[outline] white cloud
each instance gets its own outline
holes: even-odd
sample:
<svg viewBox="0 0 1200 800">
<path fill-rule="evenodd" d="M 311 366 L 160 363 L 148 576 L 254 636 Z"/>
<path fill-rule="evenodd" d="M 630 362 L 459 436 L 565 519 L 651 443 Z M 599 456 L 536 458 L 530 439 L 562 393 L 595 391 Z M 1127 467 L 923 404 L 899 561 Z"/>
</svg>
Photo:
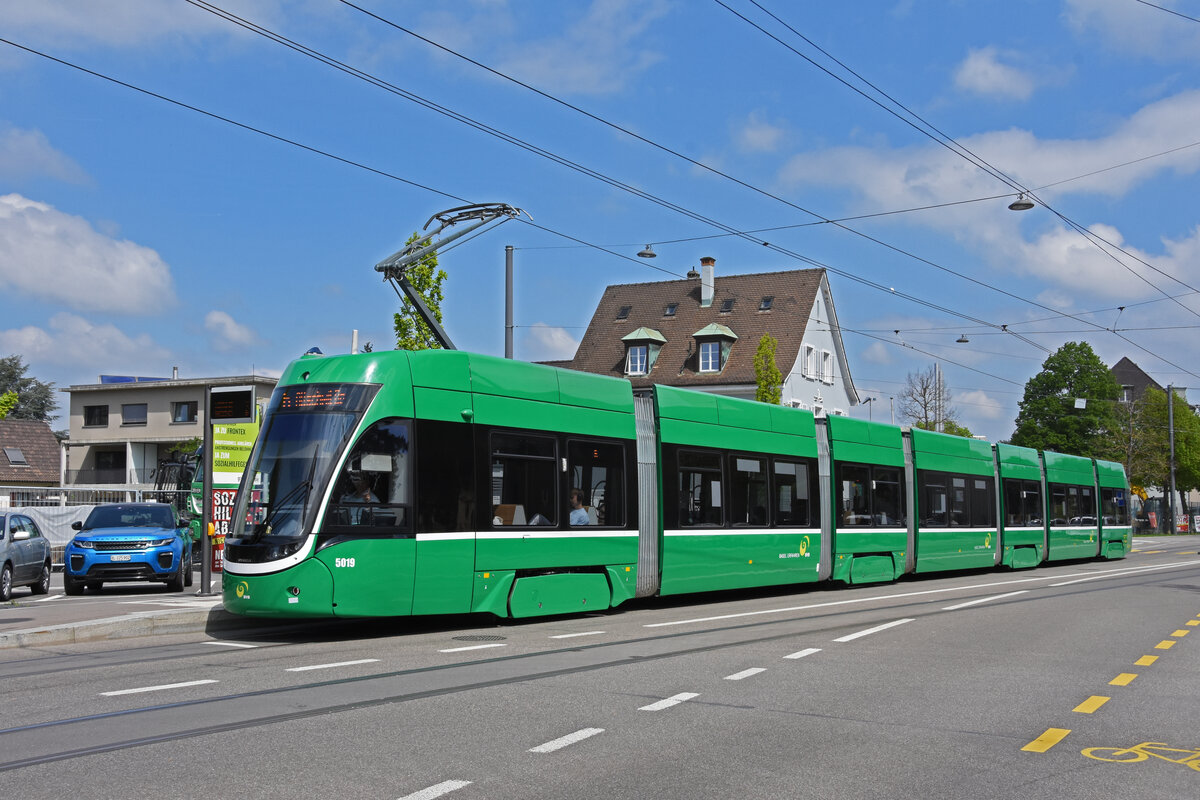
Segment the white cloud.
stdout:
<svg viewBox="0 0 1200 800">
<path fill-rule="evenodd" d="M 768 122 L 762 112 L 756 111 L 750 114 L 745 122 L 735 134 L 735 140 L 740 149 L 747 152 L 774 152 L 778 148 L 784 132 L 782 128 Z"/>
<path fill-rule="evenodd" d="M 0 351 L 20 354 L 27 361 L 71 367 L 87 367 L 99 373 L 129 370 L 145 374 L 156 369 L 169 358 L 169 351 L 155 343 L 155 339 L 145 333 L 133 338 L 111 324 L 95 324 L 80 316 L 66 312 L 60 312 L 51 317 L 47 329 L 31 326 L 0 331 Z"/>
<path fill-rule="evenodd" d="M 859 357 L 865 363 L 880 365 L 885 365 L 893 362 L 890 346 L 882 342 L 876 341 L 870 345 L 860 353 Z"/>
<path fill-rule="evenodd" d="M 594 0 L 586 14 L 557 38 L 523 42 L 506 53 L 497 64 L 497 69 L 549 92 L 584 94 L 609 94 L 620 90 L 634 77 L 662 59 L 662 55 L 650 48 L 638 44 L 638 39 L 669 10 L 669 5 L 661 0 L 638 2 L 631 0 Z"/>
<path fill-rule="evenodd" d="M 5 30 L 11 34 L 57 45 L 78 47 L 93 44 L 107 46 L 126 47 L 161 39 L 217 35 L 228 36 L 249 36 L 245 30 L 201 9 L 184 4 L 165 3 L 160 0 L 54 0 L 54 2 L 10 2 L 4 4 Z M 267 25 L 279 15 L 280 0 L 225 0 L 220 6 L 239 16 Z"/>
<path fill-rule="evenodd" d="M 952 400 L 953 404 L 966 407 L 963 414 L 975 419 L 994 420 L 1001 419 L 1007 415 L 1008 409 L 1001 401 L 997 400 L 981 390 L 973 390 L 954 394 Z"/>
<path fill-rule="evenodd" d="M 208 313 L 205 318 L 205 327 L 213 336 L 213 345 L 217 350 L 226 351 L 254 344 L 258 340 L 251 328 L 236 322 L 227 312 L 214 310 Z"/>
<path fill-rule="evenodd" d="M 78 310 L 107 311 L 146 315 L 159 313 L 176 301 L 170 270 L 154 250 L 126 240 L 119 240 L 99 233 L 83 218 L 63 213 L 48 205 L 14 194 L 0 196 L 0 287 L 16 295 L 59 303 Z"/>
<path fill-rule="evenodd" d="M 955 85 L 962 90 L 989 96 L 1020 100 L 1026 100 L 1033 94 L 1035 83 L 1030 74 L 1015 67 L 1002 62 L 1002 58 L 1014 61 L 1017 55 L 1010 52 L 1000 53 L 997 48 L 990 46 L 979 49 L 972 49 L 965 60 L 960 64 L 955 73 Z"/>
<path fill-rule="evenodd" d="M 564 360 L 574 358 L 579 342 L 570 335 L 564 328 L 551 326 L 539 322 L 529 327 L 523 335 L 516 355 L 522 360 L 531 361 Z"/>
<path fill-rule="evenodd" d="M 44 134 L 37 130 L 25 130 L 14 127 L 8 127 L 0 130 L 0 178 L 12 180 L 44 175 L 73 183 L 84 183 L 88 176 L 77 163 L 51 146 Z"/>
<path fill-rule="evenodd" d="M 1128 0 L 1066 0 L 1066 20 L 1078 33 L 1095 32 L 1117 51 L 1161 61 L 1180 60 L 1193 62 L 1200 59 L 1200 26 L 1157 8 Z M 1169 4 L 1160 2 L 1155 4 L 1165 6 Z"/>
</svg>

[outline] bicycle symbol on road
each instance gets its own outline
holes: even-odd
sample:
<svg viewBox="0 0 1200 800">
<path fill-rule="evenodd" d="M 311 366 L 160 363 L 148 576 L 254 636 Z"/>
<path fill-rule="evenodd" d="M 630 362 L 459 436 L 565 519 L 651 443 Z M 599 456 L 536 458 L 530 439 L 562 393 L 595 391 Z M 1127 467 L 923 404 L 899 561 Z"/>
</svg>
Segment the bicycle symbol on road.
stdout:
<svg viewBox="0 0 1200 800">
<path fill-rule="evenodd" d="M 1200 748 L 1190 749 L 1170 748 L 1165 743 L 1155 742 L 1144 742 L 1128 748 L 1095 747 L 1082 750 L 1082 755 L 1097 760 L 1120 763 L 1133 763 L 1145 761 L 1152 757 L 1187 766 L 1200 772 Z"/>
</svg>

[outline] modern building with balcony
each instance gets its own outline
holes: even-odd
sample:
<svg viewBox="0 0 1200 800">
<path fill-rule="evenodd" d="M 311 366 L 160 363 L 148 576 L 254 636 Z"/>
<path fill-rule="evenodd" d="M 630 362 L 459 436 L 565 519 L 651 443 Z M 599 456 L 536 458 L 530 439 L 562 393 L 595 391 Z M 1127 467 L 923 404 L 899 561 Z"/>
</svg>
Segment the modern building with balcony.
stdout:
<svg viewBox="0 0 1200 800">
<path fill-rule="evenodd" d="M 205 390 L 211 387 L 254 386 L 259 399 L 269 397 L 277 381 L 273 378 L 258 375 L 187 379 L 171 378 L 151 378 L 101 375 L 100 383 L 73 385 L 64 390 L 70 397 L 68 456 L 64 485 L 154 487 L 159 482 L 161 465 L 169 461 L 171 452 L 203 436 Z"/>
</svg>

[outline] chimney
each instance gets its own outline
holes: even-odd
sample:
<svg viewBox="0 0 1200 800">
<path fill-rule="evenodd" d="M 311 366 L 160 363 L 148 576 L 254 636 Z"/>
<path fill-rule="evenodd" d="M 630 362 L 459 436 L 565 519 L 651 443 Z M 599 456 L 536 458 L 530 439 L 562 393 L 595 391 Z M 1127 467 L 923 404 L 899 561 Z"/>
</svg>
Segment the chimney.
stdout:
<svg viewBox="0 0 1200 800">
<path fill-rule="evenodd" d="M 711 306 L 714 294 L 714 285 L 715 259 L 711 257 L 703 257 L 701 260 L 701 306 L 706 308 Z"/>
<path fill-rule="evenodd" d="M 172 373 L 172 379 L 177 381 L 178 377 L 178 367 L 174 365 Z"/>
</svg>

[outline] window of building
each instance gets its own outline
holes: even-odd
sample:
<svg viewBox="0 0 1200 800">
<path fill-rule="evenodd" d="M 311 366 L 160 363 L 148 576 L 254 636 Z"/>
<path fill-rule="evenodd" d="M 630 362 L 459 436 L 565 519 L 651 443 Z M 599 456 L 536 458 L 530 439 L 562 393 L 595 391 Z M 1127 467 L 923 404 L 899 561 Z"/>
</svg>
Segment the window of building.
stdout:
<svg viewBox="0 0 1200 800">
<path fill-rule="evenodd" d="M 25 456 L 19 447 L 4 447 L 3 450 L 11 466 L 29 466 Z"/>
<path fill-rule="evenodd" d="M 1121 388 L 1121 402 L 1126 403 L 1132 403 L 1134 398 L 1133 397 L 1134 387 L 1131 385 L 1123 385 Z"/>
<path fill-rule="evenodd" d="M 582 525 L 612 527 L 623 526 L 625 517 L 624 504 L 624 451 L 622 446 L 614 443 L 581 441 L 572 440 L 567 442 L 567 457 L 569 481 L 568 507 L 570 516 L 568 522 L 571 527 Z M 580 508 L 570 501 L 573 493 L 578 493 Z"/>
<path fill-rule="evenodd" d="M 620 307 L 615 318 L 617 320 L 624 320 L 628 318 L 630 312 L 632 307 L 628 305 Z"/>
<path fill-rule="evenodd" d="M 764 296 L 761 300 L 758 309 L 760 311 L 770 311 L 772 307 L 773 301 L 773 296 Z"/>
<path fill-rule="evenodd" d="M 678 304 L 676 303 L 670 303 L 665 306 L 664 311 L 664 317 L 672 317 L 676 315 Z"/>
<path fill-rule="evenodd" d="M 628 375 L 643 375 L 647 374 L 648 368 L 648 345 L 632 345 L 628 347 L 625 373 Z"/>
<path fill-rule="evenodd" d="M 490 443 L 492 524 L 497 527 L 508 526 L 556 526 L 558 520 L 556 440 L 550 437 L 523 433 L 507 433 L 493 432 Z"/>
<path fill-rule="evenodd" d="M 802 375 L 807 378 L 813 378 L 817 377 L 815 371 L 815 348 L 810 345 L 803 345 Z"/>
<path fill-rule="evenodd" d="M 198 401 L 172 402 L 172 421 L 175 423 L 193 423 L 197 421 Z"/>
<path fill-rule="evenodd" d="M 712 373 L 719 372 L 721 368 L 720 358 L 721 352 L 720 343 L 715 341 L 708 341 L 700 343 L 699 358 L 699 371 L 703 373 Z"/>
<path fill-rule="evenodd" d="M 822 350 L 821 379 L 823 383 L 832 384 L 834 380 L 833 357 L 831 352 Z"/>
<path fill-rule="evenodd" d="M 147 424 L 147 404 L 142 403 L 138 404 L 122 404 L 122 425 L 129 426 L 141 425 L 143 426 Z"/>
<path fill-rule="evenodd" d="M 721 457 L 716 452 L 679 451 L 678 456 L 678 522 L 681 527 L 708 526 L 721 526 L 723 522 L 722 499 L 722 485 L 723 481 Z"/>
<path fill-rule="evenodd" d="M 109 416 L 109 407 L 106 405 L 94 405 L 90 406 L 84 406 L 84 427 L 107 427 Z"/>
<path fill-rule="evenodd" d="M 730 313 L 733 309 L 735 301 L 734 299 L 725 299 L 719 309 L 720 313 Z"/>
</svg>

